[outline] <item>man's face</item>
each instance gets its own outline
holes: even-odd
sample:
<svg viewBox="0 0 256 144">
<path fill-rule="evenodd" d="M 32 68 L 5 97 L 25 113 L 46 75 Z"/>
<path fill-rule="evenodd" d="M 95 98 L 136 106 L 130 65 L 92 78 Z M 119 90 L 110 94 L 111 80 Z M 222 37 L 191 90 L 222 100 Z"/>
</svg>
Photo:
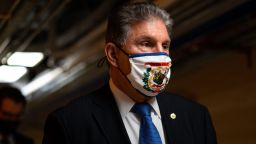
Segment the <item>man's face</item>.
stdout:
<svg viewBox="0 0 256 144">
<path fill-rule="evenodd" d="M 13 133 L 17 128 L 19 124 L 20 119 L 23 112 L 24 107 L 23 103 L 19 102 L 17 102 L 9 98 L 4 98 L 0 106 L 0 132 L 2 136 L 7 136 Z"/>
<path fill-rule="evenodd" d="M 150 20 L 138 23 L 132 26 L 130 30 L 129 31 L 127 38 L 123 47 L 121 47 L 126 53 L 130 54 L 151 53 L 164 52 L 168 54 L 169 54 L 169 49 L 170 41 L 171 41 L 166 27 L 162 20 L 155 18 L 150 19 Z M 115 56 L 116 62 L 113 62 L 113 66 L 112 68 L 111 75 L 112 79 L 116 86 L 124 92 L 134 100 L 138 102 L 142 102 L 149 98 L 147 98 L 139 93 L 133 88 L 131 84 L 125 77 L 125 75 L 128 75 L 131 71 L 131 66 L 127 55 L 123 52 L 117 48 L 116 47 L 117 53 Z"/>
<path fill-rule="evenodd" d="M 9 98 L 4 98 L 0 106 L 0 119 L 3 120 L 18 121 L 20 118 L 23 112 L 24 107 L 23 103 L 19 102 L 17 102 Z"/>
<path fill-rule="evenodd" d="M 125 44 L 122 48 L 129 54 L 148 53 L 164 52 L 168 54 L 169 54 L 170 38 L 167 30 L 165 25 L 162 20 L 155 18 L 153 18 L 147 21 L 141 22 L 132 26 L 126 39 Z M 127 55 L 126 56 L 123 52 L 119 51 L 120 54 L 118 58 L 119 65 L 125 74 L 129 74 L 131 69 L 130 70 L 130 66 Z"/>
</svg>

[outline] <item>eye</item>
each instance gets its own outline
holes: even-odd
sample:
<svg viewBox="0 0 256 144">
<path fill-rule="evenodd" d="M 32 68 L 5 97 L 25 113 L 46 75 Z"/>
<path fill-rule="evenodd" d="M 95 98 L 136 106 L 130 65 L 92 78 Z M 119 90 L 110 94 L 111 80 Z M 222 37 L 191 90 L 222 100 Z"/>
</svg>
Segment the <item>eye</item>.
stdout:
<svg viewBox="0 0 256 144">
<path fill-rule="evenodd" d="M 166 43 L 162 44 L 162 46 L 165 50 L 169 50 L 170 46 L 170 44 L 169 43 Z"/>
<path fill-rule="evenodd" d="M 145 47 L 153 47 L 153 44 L 151 42 L 147 41 L 143 41 L 142 43 L 141 41 L 141 45 Z"/>
</svg>

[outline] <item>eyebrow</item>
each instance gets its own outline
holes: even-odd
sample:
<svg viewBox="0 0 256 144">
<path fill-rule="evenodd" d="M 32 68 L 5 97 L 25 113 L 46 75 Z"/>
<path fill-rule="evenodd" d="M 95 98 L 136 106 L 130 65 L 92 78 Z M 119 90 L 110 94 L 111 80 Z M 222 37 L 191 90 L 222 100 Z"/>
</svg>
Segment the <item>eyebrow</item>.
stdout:
<svg viewBox="0 0 256 144">
<path fill-rule="evenodd" d="M 148 40 L 152 41 L 152 40 L 156 41 L 157 40 L 153 37 L 147 35 L 144 35 L 140 36 L 136 38 L 135 37 L 135 42 L 139 42 L 143 40 Z M 171 40 L 169 38 L 165 40 L 164 39 L 163 43 L 171 43 Z"/>
</svg>

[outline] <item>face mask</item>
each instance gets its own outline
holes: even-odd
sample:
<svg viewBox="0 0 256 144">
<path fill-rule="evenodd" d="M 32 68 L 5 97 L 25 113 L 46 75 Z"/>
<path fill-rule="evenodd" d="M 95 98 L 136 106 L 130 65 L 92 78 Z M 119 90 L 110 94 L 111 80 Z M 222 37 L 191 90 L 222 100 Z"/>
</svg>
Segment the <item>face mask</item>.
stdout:
<svg viewBox="0 0 256 144">
<path fill-rule="evenodd" d="M 157 95 L 164 90 L 169 81 L 169 80 L 171 73 L 170 66 L 171 68 L 171 60 L 168 54 L 162 52 L 156 53 L 133 54 L 127 54 L 124 50 L 120 49 L 129 57 L 129 61 L 131 65 L 131 72 L 126 76 L 127 78 L 135 89 L 145 96 L 155 96 Z"/>
<path fill-rule="evenodd" d="M 19 124 L 19 121 L 14 121 L 4 120 L 0 119 L 0 133 L 7 135 L 11 134 L 12 133 L 16 130 Z"/>
</svg>

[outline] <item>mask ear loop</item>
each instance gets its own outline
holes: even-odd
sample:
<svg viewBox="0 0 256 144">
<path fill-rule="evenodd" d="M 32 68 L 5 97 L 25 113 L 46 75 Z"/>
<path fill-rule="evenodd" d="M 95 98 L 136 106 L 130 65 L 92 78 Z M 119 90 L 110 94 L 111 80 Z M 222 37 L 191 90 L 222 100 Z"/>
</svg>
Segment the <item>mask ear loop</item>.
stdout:
<svg viewBox="0 0 256 144">
<path fill-rule="evenodd" d="M 118 49 L 122 51 L 125 55 L 129 57 L 131 55 L 129 54 L 121 48 L 118 46 L 116 46 Z"/>
<path fill-rule="evenodd" d="M 119 65 L 117 69 L 118 69 L 121 73 L 127 80 L 127 82 L 128 80 L 130 84 L 131 83 L 124 73 L 120 68 Z M 128 57 L 129 57 L 129 54 L 123 50 L 123 49 L 118 46 L 115 46 L 120 50 Z"/>
<path fill-rule="evenodd" d="M 105 64 L 103 63 L 105 63 L 109 64 L 107 62 L 107 58 L 108 57 L 104 56 L 102 58 L 101 57 L 97 63 L 97 67 L 100 68 Z M 129 57 L 129 54 L 123 50 L 123 49 L 116 45 L 116 47 L 120 50 L 126 55 Z"/>
</svg>

